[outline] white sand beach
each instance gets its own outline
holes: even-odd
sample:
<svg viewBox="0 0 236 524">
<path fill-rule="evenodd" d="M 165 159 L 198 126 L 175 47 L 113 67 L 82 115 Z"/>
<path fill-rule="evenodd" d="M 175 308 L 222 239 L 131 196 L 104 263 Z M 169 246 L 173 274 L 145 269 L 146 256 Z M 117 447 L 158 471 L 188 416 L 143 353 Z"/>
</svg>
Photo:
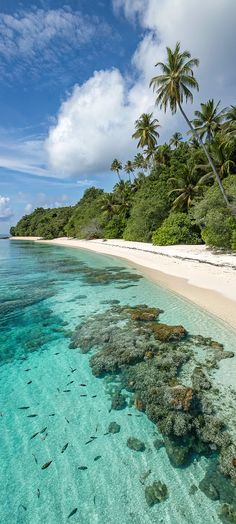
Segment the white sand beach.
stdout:
<svg viewBox="0 0 236 524">
<path fill-rule="evenodd" d="M 132 242 L 121 240 L 79 240 L 64 238 L 60 238 L 48 241 L 44 241 L 36 237 L 14 237 L 13 240 L 32 240 L 76 248 L 85 249 L 114 257 L 122 258 L 136 267 L 148 278 L 184 297 L 210 312 L 226 322 L 236 330 L 236 255 L 230 254 L 215 253 L 205 246 L 188 246 L 184 245 L 160 247 L 148 243 Z"/>
</svg>

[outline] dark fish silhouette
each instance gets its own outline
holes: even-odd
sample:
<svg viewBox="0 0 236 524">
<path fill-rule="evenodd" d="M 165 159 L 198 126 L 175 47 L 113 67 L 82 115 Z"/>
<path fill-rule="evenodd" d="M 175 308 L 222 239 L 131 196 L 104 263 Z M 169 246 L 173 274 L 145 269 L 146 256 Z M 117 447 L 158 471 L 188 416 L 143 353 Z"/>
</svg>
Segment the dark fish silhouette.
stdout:
<svg viewBox="0 0 236 524">
<path fill-rule="evenodd" d="M 58 352 L 56 353 L 55 354 L 55 355 L 59 355 L 61 353 Z"/>
<path fill-rule="evenodd" d="M 27 372 L 31 370 L 31 369 L 32 368 L 28 368 L 24 370 Z"/>
<path fill-rule="evenodd" d="M 60 392 L 60 390 L 57 386 L 57 391 Z"/>
<path fill-rule="evenodd" d="M 107 432 L 103 435 L 105 436 L 111 433 L 109 432 Z"/>
<path fill-rule="evenodd" d="M 89 468 L 85 466 L 81 466 L 79 467 L 78 468 L 78 469 L 83 471 L 88 469 Z"/>
<path fill-rule="evenodd" d="M 61 453 L 65 453 L 64 452 L 67 448 L 68 447 L 68 443 L 66 443 L 63 447 L 61 451 Z"/>
<path fill-rule="evenodd" d="M 70 514 L 69 514 L 67 518 L 68 518 L 68 519 L 72 516 L 77 512 L 77 508 L 76 508 L 72 510 Z"/>
<path fill-rule="evenodd" d="M 48 468 L 52 462 L 53 461 L 50 461 L 46 463 L 40 468 L 43 470 Z"/>
<path fill-rule="evenodd" d="M 132 416 L 132 414 L 130 413 L 128 413 L 127 416 Z"/>
<path fill-rule="evenodd" d="M 94 461 L 96 461 L 100 459 L 102 457 L 100 456 L 96 456 L 94 459 Z"/>
<path fill-rule="evenodd" d="M 93 439 L 92 439 L 88 441 L 84 444 L 86 445 L 93 442 L 95 440 Z"/>
<path fill-rule="evenodd" d="M 65 419 L 69 425 L 69 421 L 65 416 Z"/>
<path fill-rule="evenodd" d="M 17 409 L 24 410 L 31 408 L 28 406 L 22 406 L 24 407 L 20 407 Z"/>
<path fill-rule="evenodd" d="M 63 392 L 71 392 L 71 390 L 63 390 Z"/>
<path fill-rule="evenodd" d="M 71 373 L 74 373 L 77 369 L 76 368 L 72 369 L 74 368 L 71 368 Z"/>
<path fill-rule="evenodd" d="M 22 504 L 21 503 L 18 507 L 18 508 L 22 507 L 25 511 L 27 510 L 26 506 L 25 506 Z"/>
<path fill-rule="evenodd" d="M 40 434 L 42 434 L 46 431 L 47 427 L 43 428 L 40 432 Z"/>
<path fill-rule="evenodd" d="M 88 385 L 82 383 L 81 385 L 80 383 L 80 386 L 85 387 Z"/>
<path fill-rule="evenodd" d="M 96 398 L 97 396 L 98 395 L 94 395 L 90 398 Z"/>
<path fill-rule="evenodd" d="M 67 386 L 73 383 L 75 381 L 71 380 L 73 381 L 70 381 L 67 385 Z"/>
<path fill-rule="evenodd" d="M 28 383 L 27 381 L 27 385 L 31 384 L 32 382 L 32 381 L 31 379 Z"/>
<path fill-rule="evenodd" d="M 40 432 L 37 432 L 33 434 L 30 438 L 30 440 L 35 438 L 39 433 Z"/>
<path fill-rule="evenodd" d="M 55 413 L 51 413 L 53 414 L 49 414 L 49 416 L 55 416 Z"/>
<path fill-rule="evenodd" d="M 90 439 L 94 440 L 98 438 L 97 436 L 91 436 Z"/>
<path fill-rule="evenodd" d="M 36 414 L 32 414 L 27 416 L 29 418 L 33 418 L 39 416 Z"/>
<path fill-rule="evenodd" d="M 34 455 L 36 454 L 32 454 L 34 458 L 36 464 L 38 464 L 38 461 L 36 456 Z"/>
<path fill-rule="evenodd" d="M 96 496 L 97 495 L 94 495 L 93 502 L 95 505 Z"/>
<path fill-rule="evenodd" d="M 37 492 L 37 497 L 40 498 L 40 491 L 38 487 Z"/>
<path fill-rule="evenodd" d="M 81 394 L 80 397 L 87 397 L 87 394 Z"/>
</svg>

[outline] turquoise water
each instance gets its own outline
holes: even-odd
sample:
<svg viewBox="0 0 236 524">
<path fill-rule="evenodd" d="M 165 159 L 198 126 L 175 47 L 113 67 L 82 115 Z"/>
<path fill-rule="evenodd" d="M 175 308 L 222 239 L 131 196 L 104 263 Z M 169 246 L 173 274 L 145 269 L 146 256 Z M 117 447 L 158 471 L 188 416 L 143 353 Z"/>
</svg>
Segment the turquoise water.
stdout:
<svg viewBox="0 0 236 524">
<path fill-rule="evenodd" d="M 225 344 L 225 349 L 232 350 L 235 346 L 236 336 L 229 328 L 190 303 L 142 278 L 134 282 L 128 287 L 118 282 L 103 284 L 87 282 L 88 268 L 107 270 L 126 266 L 121 261 L 87 252 L 60 247 L 13 241 L 0 241 L 0 473 L 0 523 L 14 524 L 25 523 L 56 524 L 68 522 L 69 515 L 77 507 L 77 512 L 69 518 L 69 522 L 84 524 L 144 524 L 153 523 L 176 524 L 220 522 L 217 516 L 217 503 L 210 500 L 198 489 L 194 495 L 189 494 L 190 488 L 202 479 L 207 465 L 207 458 L 196 460 L 187 468 L 175 469 L 171 466 L 163 447 L 157 452 L 152 443 L 158 436 L 157 429 L 145 415 L 129 407 L 121 411 L 110 411 L 111 404 L 106 380 L 97 379 L 92 375 L 89 365 L 89 356 L 68 348 L 73 329 L 89 314 L 107 310 L 103 300 L 117 299 L 123 304 L 133 305 L 143 303 L 164 309 L 162 321 L 172 324 L 182 324 L 192 333 L 210 336 Z M 169 499 L 149 509 L 145 500 L 142 476 L 151 469 L 148 481 L 160 480 L 168 485 Z M 222 362 L 215 378 L 227 386 L 234 383 L 235 365 L 231 360 Z M 132 452 L 125 444 L 130 435 L 145 441 L 146 449 L 144 453 Z M 111 421 L 119 422 L 121 433 L 105 435 Z M 48 461 L 52 461 L 48 468 L 41 469 Z M 136 276 L 136 270 L 128 268 Z"/>
</svg>

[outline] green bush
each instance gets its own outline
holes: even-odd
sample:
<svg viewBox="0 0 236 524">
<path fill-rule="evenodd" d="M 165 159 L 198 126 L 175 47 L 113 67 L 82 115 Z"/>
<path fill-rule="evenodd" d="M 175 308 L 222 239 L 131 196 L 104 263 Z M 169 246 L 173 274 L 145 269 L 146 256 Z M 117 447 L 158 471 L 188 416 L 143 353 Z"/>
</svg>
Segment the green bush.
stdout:
<svg viewBox="0 0 236 524">
<path fill-rule="evenodd" d="M 124 230 L 126 226 L 127 220 L 122 216 L 116 215 L 112 217 L 112 218 L 107 224 L 104 229 L 103 234 L 104 238 L 111 239 L 117 239 L 122 238 Z"/>
<path fill-rule="evenodd" d="M 152 238 L 153 244 L 158 245 L 164 245 L 187 244 L 200 244 L 201 240 L 195 227 L 192 223 L 188 215 L 184 213 L 172 213 L 169 217 L 165 219 L 160 228 L 153 233 Z"/>
<path fill-rule="evenodd" d="M 236 230 L 236 222 L 234 218 L 229 216 L 228 215 L 225 209 L 217 209 L 215 210 L 210 210 L 207 214 L 205 227 L 202 230 L 201 235 L 205 243 L 210 246 L 221 247 L 226 248 L 230 248 L 233 242 L 233 234 Z"/>
</svg>

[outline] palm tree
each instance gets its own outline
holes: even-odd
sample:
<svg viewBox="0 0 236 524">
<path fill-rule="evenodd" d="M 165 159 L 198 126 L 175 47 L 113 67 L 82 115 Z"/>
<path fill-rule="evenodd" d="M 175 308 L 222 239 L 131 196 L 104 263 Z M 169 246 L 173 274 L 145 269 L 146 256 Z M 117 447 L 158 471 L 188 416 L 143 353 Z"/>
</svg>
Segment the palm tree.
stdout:
<svg viewBox="0 0 236 524">
<path fill-rule="evenodd" d="M 179 132 L 175 132 L 171 138 L 169 142 L 169 145 L 174 147 L 176 148 L 180 145 L 182 140 L 183 140 L 182 134 Z"/>
<path fill-rule="evenodd" d="M 199 60 L 191 57 L 190 51 L 186 51 L 181 52 L 180 47 L 180 42 L 177 42 L 174 52 L 167 46 L 167 63 L 159 62 L 155 65 L 161 68 L 162 74 L 152 78 L 150 84 L 157 93 L 156 104 L 162 108 L 163 106 L 165 113 L 169 105 L 173 115 L 179 109 L 191 130 L 201 144 L 208 161 L 212 169 L 227 206 L 230 206 L 227 196 L 225 193 L 221 180 L 210 155 L 204 143 L 193 126 L 183 109 L 182 104 L 185 101 L 193 102 L 193 96 L 191 89 L 199 89 L 198 83 L 194 76 L 193 69 L 194 67 L 199 65 Z"/>
<path fill-rule="evenodd" d="M 132 172 L 133 174 L 134 168 L 132 161 L 128 160 L 125 165 L 124 167 L 124 171 L 128 174 L 129 178 L 129 182 L 130 180 L 130 175 Z"/>
<path fill-rule="evenodd" d="M 160 127 L 159 123 L 157 119 L 153 119 L 153 113 L 143 113 L 138 120 L 135 121 L 135 131 L 131 137 L 139 140 L 137 146 L 142 148 L 147 147 L 148 150 L 153 150 L 156 146 L 157 142 L 157 138 L 159 138 L 159 134 L 156 128 Z"/>
<path fill-rule="evenodd" d="M 227 176 L 235 173 L 236 167 L 235 162 L 229 158 L 228 151 L 226 152 L 227 146 L 224 139 L 221 135 L 217 135 L 217 137 L 211 145 L 210 147 L 211 155 L 219 173 L 222 180 Z M 199 183 L 206 183 L 214 178 L 214 174 L 212 170 L 209 170 L 209 165 L 207 161 L 206 164 L 201 164 L 195 167 L 207 173 L 201 177 Z"/>
<path fill-rule="evenodd" d="M 225 116 L 226 120 L 230 123 L 236 123 L 236 106 L 232 105 L 226 110 Z"/>
<path fill-rule="evenodd" d="M 202 139 L 206 138 L 206 141 L 211 142 L 216 134 L 221 128 L 221 126 L 225 117 L 225 113 L 226 109 L 218 111 L 220 103 L 220 101 L 216 104 L 213 99 L 211 99 L 205 103 L 201 103 L 201 111 L 194 111 L 196 118 L 192 120 L 192 123 L 201 138 Z"/>
<path fill-rule="evenodd" d="M 113 193 L 108 193 L 103 196 L 101 209 L 109 220 L 116 214 L 117 210 L 116 201 Z"/>
<path fill-rule="evenodd" d="M 147 168 L 147 164 L 146 160 L 142 154 L 141 153 L 137 153 L 134 158 L 133 163 L 134 168 L 137 169 L 145 169 Z"/>
<path fill-rule="evenodd" d="M 169 163 L 171 150 L 168 144 L 164 143 L 156 148 L 153 159 L 155 165 L 159 165 L 161 164 L 166 165 Z"/>
<path fill-rule="evenodd" d="M 192 204 L 194 198 L 198 195 L 200 190 L 199 177 L 194 167 L 187 166 L 183 173 L 181 178 L 177 177 L 171 178 L 169 179 L 174 187 L 169 193 L 169 195 L 177 195 L 172 205 L 172 209 L 175 210 L 179 209 L 180 210 L 187 211 Z"/>
<path fill-rule="evenodd" d="M 114 159 L 111 165 L 111 171 L 116 172 L 120 181 L 121 181 L 121 178 L 119 173 L 122 169 L 122 164 L 118 159 Z"/>
<path fill-rule="evenodd" d="M 137 176 L 138 177 L 135 177 L 131 187 L 131 191 L 134 193 L 138 191 L 142 186 L 145 179 L 146 178 L 143 172 L 139 172 Z"/>
</svg>

